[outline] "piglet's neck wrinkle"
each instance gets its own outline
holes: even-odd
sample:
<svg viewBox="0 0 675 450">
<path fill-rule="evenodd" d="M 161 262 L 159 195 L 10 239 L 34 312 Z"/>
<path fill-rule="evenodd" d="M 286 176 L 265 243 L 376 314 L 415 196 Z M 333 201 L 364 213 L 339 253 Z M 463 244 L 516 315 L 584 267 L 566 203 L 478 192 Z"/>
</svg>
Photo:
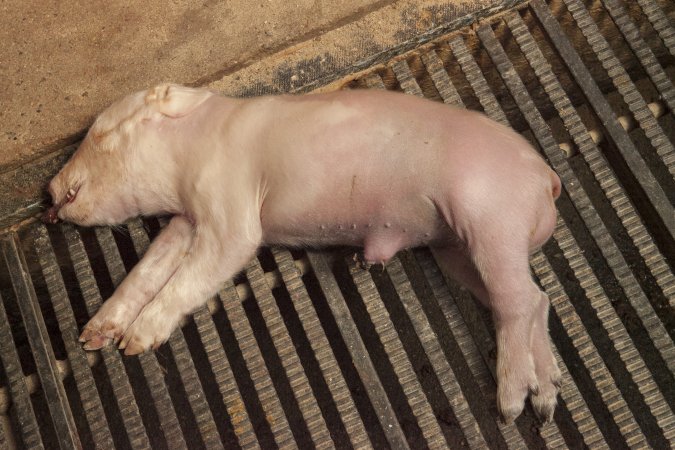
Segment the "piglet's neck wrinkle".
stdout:
<svg viewBox="0 0 675 450">
<path fill-rule="evenodd" d="M 136 193 L 134 197 L 140 215 L 152 215 L 164 213 L 177 213 L 181 208 L 177 193 L 178 189 L 177 183 L 180 178 L 179 165 L 171 154 L 163 158 L 153 158 L 149 160 L 142 158 L 135 159 L 130 165 L 130 174 L 135 184 Z"/>
</svg>

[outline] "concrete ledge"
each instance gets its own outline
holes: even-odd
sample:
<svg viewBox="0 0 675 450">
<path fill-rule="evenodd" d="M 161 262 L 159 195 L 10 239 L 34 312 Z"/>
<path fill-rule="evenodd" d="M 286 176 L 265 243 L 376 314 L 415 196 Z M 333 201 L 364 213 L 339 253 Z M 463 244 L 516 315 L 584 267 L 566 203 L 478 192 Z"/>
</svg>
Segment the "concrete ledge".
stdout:
<svg viewBox="0 0 675 450">
<path fill-rule="evenodd" d="M 234 96 L 248 96 L 295 92 L 305 92 L 327 85 L 348 75 L 384 62 L 435 38 L 475 22 L 480 19 L 511 8 L 525 0 L 469 0 L 465 1 L 449 0 L 405 0 L 388 5 L 363 17 L 359 20 L 328 32 L 321 36 L 294 46 L 208 84 L 209 88 Z"/>
</svg>

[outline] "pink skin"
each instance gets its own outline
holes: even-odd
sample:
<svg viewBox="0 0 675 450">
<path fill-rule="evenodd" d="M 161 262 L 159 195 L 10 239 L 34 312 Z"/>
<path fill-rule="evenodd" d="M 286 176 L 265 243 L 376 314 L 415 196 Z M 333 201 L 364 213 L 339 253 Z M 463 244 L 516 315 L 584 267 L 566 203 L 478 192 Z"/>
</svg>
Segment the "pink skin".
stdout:
<svg viewBox="0 0 675 450">
<path fill-rule="evenodd" d="M 551 236 L 556 218 L 554 201 L 560 193 L 560 180 L 522 137 L 480 114 L 395 93 L 364 91 L 237 100 L 174 85 L 163 85 L 122 99 L 101 114 L 73 158 L 49 185 L 55 206 L 44 217 L 49 223 L 58 218 L 84 225 L 115 224 L 134 216 L 172 213 L 176 218 L 152 244 L 145 256 L 85 328 L 81 337 L 86 349 L 96 349 L 118 339 L 126 354 L 136 354 L 163 344 L 182 319 L 205 302 L 223 282 L 240 271 L 262 245 L 312 246 L 345 245 L 364 246 L 364 263 L 385 263 L 401 249 L 429 244 L 444 271 L 466 285 L 494 314 L 498 346 L 498 407 L 505 421 L 517 418 L 529 393 L 539 416 L 550 420 L 556 403 L 560 374 L 553 358 L 547 331 L 548 297 L 532 282 L 527 257 Z"/>
<path fill-rule="evenodd" d="M 180 265 L 192 242 L 193 225 L 181 215 L 175 215 L 156 239 L 140 261 L 117 288 L 113 295 L 105 302 L 97 313 L 85 327 L 80 337 L 81 342 L 86 350 L 93 350 L 98 349 L 112 342 L 117 342 L 122 338 L 122 334 L 139 314 L 142 308 L 153 299 Z"/>
</svg>

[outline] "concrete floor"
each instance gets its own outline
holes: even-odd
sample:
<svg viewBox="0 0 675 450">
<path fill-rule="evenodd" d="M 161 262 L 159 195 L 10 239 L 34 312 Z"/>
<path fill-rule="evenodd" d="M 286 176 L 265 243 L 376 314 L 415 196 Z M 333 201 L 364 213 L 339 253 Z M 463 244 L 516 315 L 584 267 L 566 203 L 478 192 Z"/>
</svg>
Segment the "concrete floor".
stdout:
<svg viewBox="0 0 675 450">
<path fill-rule="evenodd" d="M 388 0 L 294 0 L 289 2 L 284 0 L 172 1 L 127 2 L 122 0 L 85 2 L 70 0 L 55 2 L 14 0 L 2 3 L 0 7 L 0 141 L 0 170 L 10 168 L 39 154 L 73 140 L 90 124 L 96 113 L 121 95 L 164 81 L 194 84 L 203 84 L 294 44 L 320 35 L 326 31 L 355 20 L 392 2 Z"/>
<path fill-rule="evenodd" d="M 82 2 L 74 0 L 55 2 L 14 0 L 0 3 L 0 173 L 78 140 L 100 110 L 118 97 L 163 81 L 170 81 L 194 85 L 207 85 L 273 55 L 286 60 L 312 43 L 314 52 L 321 47 L 330 47 L 331 42 L 320 43 L 322 37 L 333 30 L 351 27 L 351 36 L 342 36 L 343 52 L 362 50 L 377 51 L 377 43 L 364 44 L 364 39 L 377 40 L 378 35 L 395 42 L 394 33 L 425 31 L 457 12 L 457 5 L 495 3 L 481 0 L 409 1 L 377 0 L 283 0 L 177 1 L 167 2 L 156 0 L 139 3 L 118 0 Z"/>
</svg>

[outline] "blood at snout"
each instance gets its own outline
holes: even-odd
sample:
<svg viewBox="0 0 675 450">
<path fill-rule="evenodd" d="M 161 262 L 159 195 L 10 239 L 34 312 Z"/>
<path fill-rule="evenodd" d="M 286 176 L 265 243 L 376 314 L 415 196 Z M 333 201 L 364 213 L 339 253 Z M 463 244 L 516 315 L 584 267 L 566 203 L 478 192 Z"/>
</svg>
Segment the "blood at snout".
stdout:
<svg viewBox="0 0 675 450">
<path fill-rule="evenodd" d="M 57 205 L 50 207 L 41 217 L 42 222 L 48 224 L 55 224 L 59 222 L 59 219 L 57 214 L 59 209 Z"/>
<path fill-rule="evenodd" d="M 78 190 L 70 188 L 68 191 L 65 198 L 61 202 L 56 203 L 45 212 L 41 217 L 42 222 L 48 224 L 55 224 L 59 222 L 58 212 L 64 204 L 73 202 L 75 200 Z"/>
</svg>

